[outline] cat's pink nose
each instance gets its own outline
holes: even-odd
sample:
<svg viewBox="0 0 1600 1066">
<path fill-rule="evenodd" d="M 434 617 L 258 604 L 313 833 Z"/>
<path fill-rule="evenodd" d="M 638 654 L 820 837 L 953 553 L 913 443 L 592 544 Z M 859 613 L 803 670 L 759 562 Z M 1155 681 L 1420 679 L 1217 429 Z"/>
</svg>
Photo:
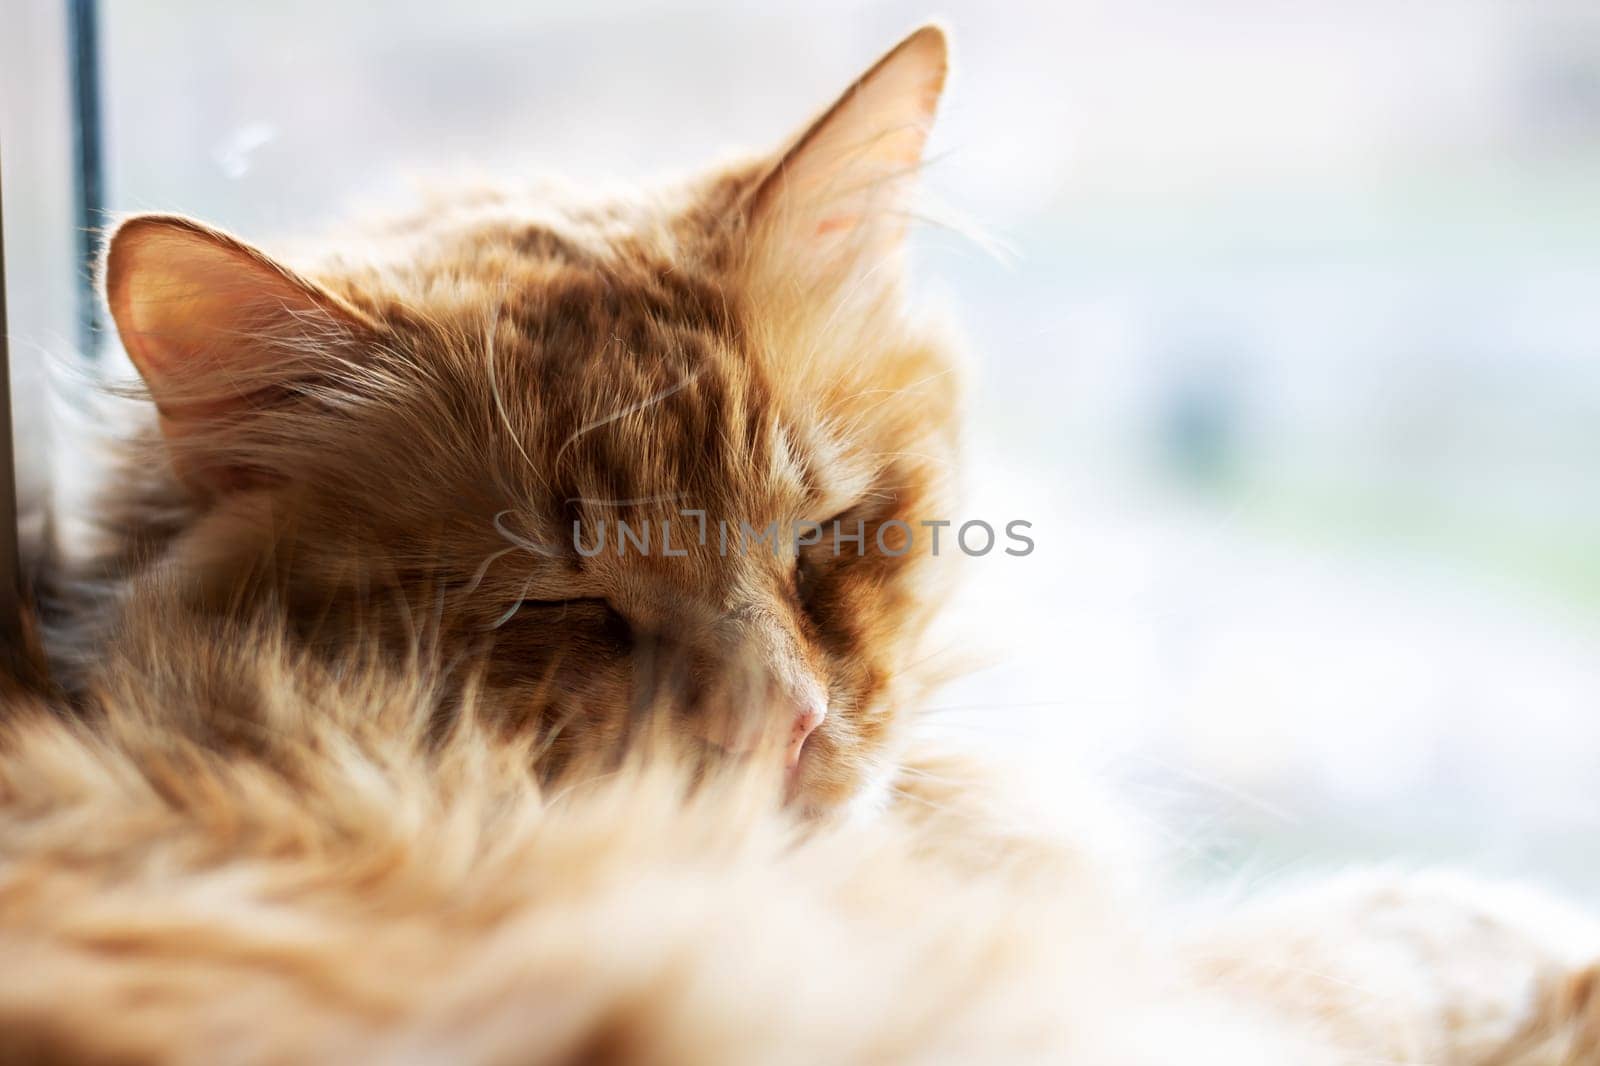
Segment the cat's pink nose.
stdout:
<svg viewBox="0 0 1600 1066">
<path fill-rule="evenodd" d="M 794 717 L 786 753 L 786 765 L 791 770 L 797 767 L 804 746 L 808 738 L 825 719 L 827 711 L 827 698 L 821 691 L 816 690 L 794 698 Z"/>
</svg>

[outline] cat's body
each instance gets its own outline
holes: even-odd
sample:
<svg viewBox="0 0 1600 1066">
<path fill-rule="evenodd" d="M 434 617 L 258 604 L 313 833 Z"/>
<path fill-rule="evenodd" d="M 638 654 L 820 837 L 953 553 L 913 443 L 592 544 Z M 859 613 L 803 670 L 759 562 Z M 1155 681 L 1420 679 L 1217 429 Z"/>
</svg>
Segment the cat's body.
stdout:
<svg viewBox="0 0 1600 1066">
<path fill-rule="evenodd" d="M 220 625 L 198 616 L 158 582 L 137 591 L 129 626 L 105 648 L 74 716 L 16 700 L 9 706 L 0 769 L 0 1063 L 396 1062 L 733 1064 L 935 1062 L 1309 1066 L 1378 1062 L 1543 1066 L 1594 1062 L 1600 1002 L 1585 963 L 1600 946 L 1600 928 L 1535 894 L 1418 874 L 1350 878 L 1208 918 L 1179 920 L 1123 846 L 1119 823 L 1086 803 L 1073 826 L 1048 826 L 965 757 L 918 752 L 900 768 L 892 805 L 878 817 L 817 826 L 776 807 L 772 779 L 740 773 L 693 783 L 670 752 L 540 785 L 534 737 L 511 738 L 467 703 L 442 735 L 434 722 L 444 684 L 425 662 L 310 656 L 280 629 Z"/>
<path fill-rule="evenodd" d="M 456 195 L 280 262 L 220 231 L 168 215 L 125 222 L 108 251 L 107 300 L 159 416 L 124 448 L 102 511 L 100 551 L 68 568 L 49 618 L 64 695 L 13 699 L 0 752 L 0 1060 L 30 1061 L 1281 1062 L 1530 1062 L 1589 1061 L 1598 1046 L 1583 964 L 1600 949 L 1600 930 L 1550 904 L 1408 877 L 1364 881 L 1181 931 L 1138 888 L 1147 878 L 1079 833 L 1030 829 L 971 765 L 918 748 L 913 709 L 937 587 L 917 523 L 945 517 L 958 420 L 953 356 L 903 305 L 898 260 L 906 192 L 944 76 L 944 36 L 926 28 L 904 42 L 780 152 L 660 192 L 591 204 L 517 192 Z M 839 818 L 881 799 L 875 818 Z"/>
</svg>

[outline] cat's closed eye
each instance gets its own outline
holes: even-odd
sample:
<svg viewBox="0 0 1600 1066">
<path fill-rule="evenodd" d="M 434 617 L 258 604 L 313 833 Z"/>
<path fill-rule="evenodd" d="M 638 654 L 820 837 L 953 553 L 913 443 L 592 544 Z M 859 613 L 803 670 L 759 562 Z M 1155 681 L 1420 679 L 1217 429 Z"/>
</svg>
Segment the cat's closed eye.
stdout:
<svg viewBox="0 0 1600 1066">
<path fill-rule="evenodd" d="M 809 611 L 817 579 L 817 566 L 802 553 L 795 566 L 793 580 L 795 595 L 802 607 Z"/>
<path fill-rule="evenodd" d="M 603 622 L 609 627 L 627 628 L 628 624 L 606 599 L 598 597 L 545 598 L 525 597 L 512 604 L 491 628 L 499 629 L 520 615 L 532 613 L 561 620 L 576 612 L 584 620 Z"/>
<path fill-rule="evenodd" d="M 815 543 L 806 545 L 798 552 L 793 577 L 795 594 L 802 607 L 809 612 L 815 605 L 815 596 L 829 563 L 847 558 L 851 553 L 838 536 L 841 531 L 845 532 L 847 540 L 854 525 L 854 519 L 857 509 L 853 506 L 818 524 L 821 532 Z"/>
</svg>

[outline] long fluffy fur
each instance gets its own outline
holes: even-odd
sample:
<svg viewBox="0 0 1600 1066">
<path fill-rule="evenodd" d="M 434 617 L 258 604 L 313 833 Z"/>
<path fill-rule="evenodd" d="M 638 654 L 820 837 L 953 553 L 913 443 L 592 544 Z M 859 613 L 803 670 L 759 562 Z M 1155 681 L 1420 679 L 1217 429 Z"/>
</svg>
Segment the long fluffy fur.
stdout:
<svg viewBox="0 0 1600 1066">
<path fill-rule="evenodd" d="M 1047 1051 L 1120 1046 L 1141 1028 L 1140 1013 L 1183 1014 L 1172 985 L 1089 857 L 1038 842 L 973 835 L 933 796 L 893 820 L 826 828 L 803 825 L 779 810 L 767 782 L 744 775 L 689 781 L 670 757 L 629 759 L 620 769 L 542 787 L 530 774 L 530 738 L 509 738 L 463 706 L 443 736 L 434 731 L 436 686 L 418 662 L 405 669 L 348 659 L 333 668 L 296 653 L 276 632 L 210 626 L 146 601 L 128 639 L 109 653 L 81 719 L 43 708 L 12 710 L 1 760 L 0 1041 L 19 1061 L 827 1062 L 1029 1060 Z"/>
</svg>

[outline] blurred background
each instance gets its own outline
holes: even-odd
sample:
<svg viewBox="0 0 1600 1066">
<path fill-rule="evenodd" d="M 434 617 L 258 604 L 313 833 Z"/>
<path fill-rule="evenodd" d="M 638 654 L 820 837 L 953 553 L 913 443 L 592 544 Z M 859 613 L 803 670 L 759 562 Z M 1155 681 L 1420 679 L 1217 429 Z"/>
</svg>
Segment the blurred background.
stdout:
<svg viewBox="0 0 1600 1066">
<path fill-rule="evenodd" d="M 965 741 L 1030 756 L 1066 778 L 1084 767 L 1120 782 L 1198 879 L 1238 883 L 1361 860 L 1450 861 L 1493 872 L 1536 875 L 1600 900 L 1600 7 L 1591 0 L 1203 0 L 1059 0 L 1031 5 L 786 3 L 516 2 L 222 4 L 197 0 L 118 0 L 100 5 L 100 65 L 108 207 L 187 211 L 257 237 L 301 231 L 421 176 L 476 170 L 632 177 L 690 169 L 728 148 L 773 145 L 930 12 L 952 26 L 959 62 L 932 146 L 928 191 L 985 231 L 1004 254 L 939 229 L 918 235 L 921 292 L 964 323 L 974 355 L 969 517 L 1034 522 L 1035 554 L 969 564 L 954 644 L 989 663 L 936 698 L 938 726 Z M 38 366 L 75 353 L 71 129 L 63 4 L 0 0 L 6 246 L 23 460 L 41 461 Z"/>
</svg>

